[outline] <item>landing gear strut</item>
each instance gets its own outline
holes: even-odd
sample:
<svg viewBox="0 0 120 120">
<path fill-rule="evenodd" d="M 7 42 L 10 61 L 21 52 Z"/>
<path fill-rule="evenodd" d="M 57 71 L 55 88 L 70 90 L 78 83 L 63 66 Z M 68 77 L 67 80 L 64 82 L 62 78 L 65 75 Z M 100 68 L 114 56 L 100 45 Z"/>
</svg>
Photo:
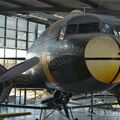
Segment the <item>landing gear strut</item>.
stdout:
<svg viewBox="0 0 120 120">
<path fill-rule="evenodd" d="M 47 118 L 57 110 L 59 112 L 67 118 L 69 119 L 67 120 L 78 120 L 78 119 L 73 117 L 72 111 L 70 108 L 70 112 L 68 106 L 67 105 L 69 101 L 72 96 L 72 94 L 58 91 L 55 91 L 53 98 L 48 99 L 41 102 L 42 104 L 46 104 L 49 108 L 50 107 L 52 108 L 50 109 L 55 108 L 57 109 L 55 110 L 45 117 L 43 120 L 47 120 L 45 119 Z M 42 112 L 43 112 L 41 109 L 40 120 L 42 120 Z M 63 114 L 61 110 L 64 110 L 65 115 Z"/>
</svg>

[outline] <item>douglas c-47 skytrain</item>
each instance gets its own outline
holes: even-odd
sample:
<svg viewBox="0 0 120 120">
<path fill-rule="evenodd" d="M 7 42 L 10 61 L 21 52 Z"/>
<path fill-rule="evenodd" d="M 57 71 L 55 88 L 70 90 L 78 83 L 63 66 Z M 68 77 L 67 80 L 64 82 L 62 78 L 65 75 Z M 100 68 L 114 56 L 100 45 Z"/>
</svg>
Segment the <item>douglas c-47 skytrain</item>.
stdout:
<svg viewBox="0 0 120 120">
<path fill-rule="evenodd" d="M 119 39 L 120 31 L 120 20 L 114 17 L 92 14 L 86 14 L 74 11 L 66 17 L 57 21 L 45 30 L 39 38 L 40 39 L 36 40 L 27 53 L 26 61 L 8 70 L 2 66 L 0 68 L 0 75 L 1 73 L 0 82 L 0 102 L 3 102 L 9 94 L 12 87 L 15 84 L 17 88 L 46 88 L 52 89 L 57 91 L 55 96 L 59 96 L 60 93 L 63 93 L 64 95 L 73 94 L 84 94 L 94 92 L 92 93 L 107 90 L 115 94 L 116 97 L 120 98 L 120 37 Z M 21 74 L 26 71 L 26 74 Z"/>
</svg>

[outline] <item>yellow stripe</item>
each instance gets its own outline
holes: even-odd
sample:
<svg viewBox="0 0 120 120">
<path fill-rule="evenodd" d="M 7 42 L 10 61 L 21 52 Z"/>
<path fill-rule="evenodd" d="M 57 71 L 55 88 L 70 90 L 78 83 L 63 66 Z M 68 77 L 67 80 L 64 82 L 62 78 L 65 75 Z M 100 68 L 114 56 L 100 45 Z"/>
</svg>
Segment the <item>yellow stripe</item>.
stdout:
<svg viewBox="0 0 120 120">
<path fill-rule="evenodd" d="M 51 74 L 48 67 L 48 66 L 47 62 L 45 65 L 44 63 L 44 71 L 46 75 L 48 80 L 53 84 L 55 84 L 56 83 Z"/>
<path fill-rule="evenodd" d="M 44 70 L 46 76 L 50 83 L 55 84 L 56 84 L 56 82 L 52 76 L 52 75 L 49 69 L 48 64 L 47 55 L 45 54 L 43 54 L 42 57 L 43 70 Z"/>
</svg>

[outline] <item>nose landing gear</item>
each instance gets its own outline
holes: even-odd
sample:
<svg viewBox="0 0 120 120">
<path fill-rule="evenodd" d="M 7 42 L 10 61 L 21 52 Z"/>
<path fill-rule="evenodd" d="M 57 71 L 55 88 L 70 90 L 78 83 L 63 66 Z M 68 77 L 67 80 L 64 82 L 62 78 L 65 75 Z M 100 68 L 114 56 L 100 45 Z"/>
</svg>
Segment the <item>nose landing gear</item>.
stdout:
<svg viewBox="0 0 120 120">
<path fill-rule="evenodd" d="M 69 112 L 69 109 L 67 105 L 69 101 L 72 96 L 72 94 L 70 93 L 68 93 L 57 91 L 56 90 L 53 97 L 48 99 L 41 102 L 42 104 L 46 104 L 48 106 L 46 107 L 51 107 L 51 109 L 54 108 L 56 108 L 56 110 L 66 117 L 68 120 L 78 120 L 78 118 L 74 118 L 72 112 L 71 108 Z M 62 112 L 62 110 L 64 110 L 65 116 Z M 50 113 L 49 116 L 54 112 L 54 111 Z M 40 120 L 41 120 L 41 118 L 40 116 Z M 39 115 L 41 116 L 43 115 Z M 45 120 L 44 118 L 43 120 Z"/>
</svg>

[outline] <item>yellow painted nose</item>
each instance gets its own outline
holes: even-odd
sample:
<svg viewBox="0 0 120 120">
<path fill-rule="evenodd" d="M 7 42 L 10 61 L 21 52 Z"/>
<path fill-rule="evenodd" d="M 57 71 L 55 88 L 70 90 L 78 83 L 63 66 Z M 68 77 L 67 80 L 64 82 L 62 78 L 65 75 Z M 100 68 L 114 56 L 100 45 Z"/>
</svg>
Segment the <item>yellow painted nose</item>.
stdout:
<svg viewBox="0 0 120 120">
<path fill-rule="evenodd" d="M 120 81 L 120 59 L 119 50 L 120 52 L 119 44 L 115 39 L 109 36 L 99 36 L 95 37 L 88 42 L 85 51 L 85 58 L 86 64 L 88 68 L 89 71 L 94 78 L 103 83 L 109 84 L 110 83 L 119 83 Z"/>
</svg>

